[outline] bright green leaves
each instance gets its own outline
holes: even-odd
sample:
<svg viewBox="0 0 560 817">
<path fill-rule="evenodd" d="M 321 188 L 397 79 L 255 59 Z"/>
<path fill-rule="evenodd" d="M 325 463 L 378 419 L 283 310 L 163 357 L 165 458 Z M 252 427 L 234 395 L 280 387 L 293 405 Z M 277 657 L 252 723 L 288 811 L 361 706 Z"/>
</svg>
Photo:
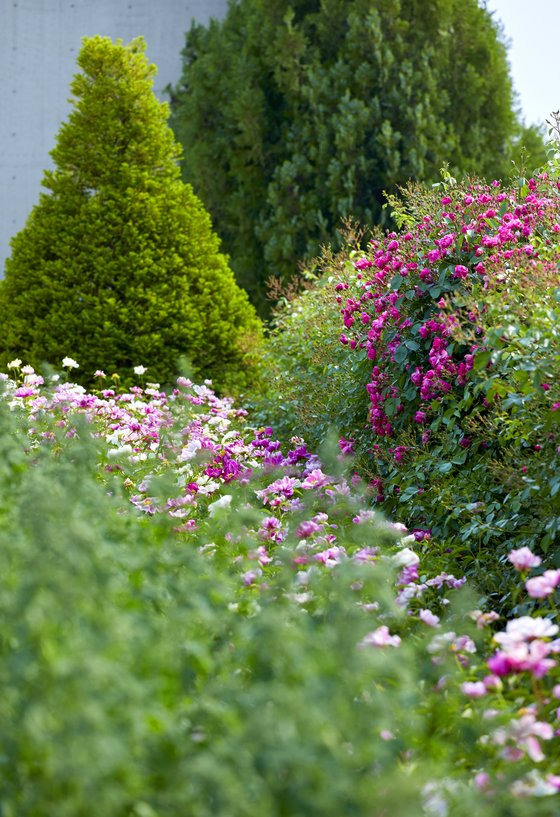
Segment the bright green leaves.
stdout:
<svg viewBox="0 0 560 817">
<path fill-rule="evenodd" d="M 6 278 L 1 287 L 3 331 L 0 341 L 0 363 L 17 355 L 35 367 L 46 361 L 56 366 L 68 353 L 80 362 L 79 376 L 86 383 L 97 368 L 129 376 L 134 365 L 146 365 L 151 380 L 169 384 L 176 375 L 179 358 L 186 356 L 200 375 L 213 378 L 218 389 L 243 385 L 249 375 L 251 346 L 258 344 L 261 328 L 247 297 L 235 283 L 205 210 L 190 186 L 181 182 L 177 161 L 181 150 L 167 124 L 168 107 L 155 98 L 151 87 L 155 68 L 147 63 L 142 39 L 125 46 L 104 37 L 85 38 L 78 62 L 82 70 L 72 83 L 74 109 L 61 129 L 53 157 L 57 168 L 44 174 L 48 195 L 43 194 L 24 228 L 14 239 L 12 256 L 6 264 Z"/>
</svg>

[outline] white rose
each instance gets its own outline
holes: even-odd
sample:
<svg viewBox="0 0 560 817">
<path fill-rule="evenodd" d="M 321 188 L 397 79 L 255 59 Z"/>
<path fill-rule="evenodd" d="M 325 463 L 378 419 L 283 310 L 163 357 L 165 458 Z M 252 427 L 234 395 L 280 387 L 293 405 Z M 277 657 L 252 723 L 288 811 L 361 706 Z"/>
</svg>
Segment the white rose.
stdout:
<svg viewBox="0 0 560 817">
<path fill-rule="evenodd" d="M 400 552 L 396 554 L 392 557 L 392 561 L 395 566 L 400 567 L 406 567 L 418 564 L 420 560 L 418 555 L 413 551 L 409 548 L 403 548 Z"/>
<path fill-rule="evenodd" d="M 62 361 L 62 366 L 66 368 L 78 368 L 79 364 L 73 359 L 69 357 L 65 357 Z"/>
<path fill-rule="evenodd" d="M 225 494 L 217 500 L 211 503 L 208 507 L 208 512 L 210 516 L 214 516 L 214 515 L 218 509 L 224 509 L 228 508 L 231 504 L 232 499 L 232 495 Z"/>
</svg>

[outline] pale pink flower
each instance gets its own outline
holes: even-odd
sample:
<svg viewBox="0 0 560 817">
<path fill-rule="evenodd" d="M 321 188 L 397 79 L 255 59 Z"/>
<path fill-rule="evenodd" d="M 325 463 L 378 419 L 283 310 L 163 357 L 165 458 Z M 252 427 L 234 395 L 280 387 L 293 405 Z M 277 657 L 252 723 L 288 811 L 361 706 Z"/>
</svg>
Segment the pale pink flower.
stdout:
<svg viewBox="0 0 560 817">
<path fill-rule="evenodd" d="M 434 614 L 428 609 L 422 609 L 419 613 L 419 617 L 422 622 L 431 627 L 436 628 L 440 626 L 440 620 L 438 616 Z"/>
<path fill-rule="evenodd" d="M 478 629 L 482 629 L 490 623 L 499 620 L 500 617 L 499 614 L 493 611 L 486 613 L 480 610 L 474 610 L 469 613 L 469 617 L 474 620 Z"/>
<path fill-rule="evenodd" d="M 346 551 L 343 547 L 335 546 L 314 554 L 314 559 L 328 567 L 332 567 L 341 562 L 347 556 Z"/>
<path fill-rule="evenodd" d="M 380 735 L 382 739 L 382 740 L 387 741 L 391 740 L 395 738 L 395 735 L 389 730 L 381 730 Z"/>
<path fill-rule="evenodd" d="M 477 788 L 483 790 L 488 788 L 490 784 L 490 778 L 487 772 L 480 772 L 475 775 L 474 779 L 474 783 Z"/>
<path fill-rule="evenodd" d="M 376 515 L 375 511 L 369 510 L 360 510 L 357 515 L 352 520 L 354 524 L 364 524 L 374 519 Z"/>
<path fill-rule="evenodd" d="M 388 646 L 399 647 L 401 643 L 400 637 L 396 635 L 391 635 L 387 626 L 383 625 L 373 631 L 367 634 L 358 645 L 361 648 L 369 646 L 379 647 Z"/>
<path fill-rule="evenodd" d="M 315 469 L 309 473 L 304 481 L 302 482 L 301 487 L 304 489 L 320 488 L 331 483 L 333 480 L 324 474 L 321 469 Z"/>
<path fill-rule="evenodd" d="M 525 585 L 528 595 L 534 598 L 544 598 L 552 594 L 560 582 L 560 570 L 547 570 L 541 575 L 527 580 Z"/>
<path fill-rule="evenodd" d="M 549 618 L 524 616 L 519 618 L 509 621 L 505 631 L 495 634 L 494 640 L 504 647 L 507 647 L 521 642 L 528 641 L 538 638 L 546 638 L 554 636 L 558 633 L 559 627 L 551 622 Z"/>
<path fill-rule="evenodd" d="M 474 698 L 478 698 L 482 697 L 487 694 L 487 690 L 485 684 L 481 681 L 475 682 L 464 682 L 461 686 L 463 693 L 469 697 Z"/>
<path fill-rule="evenodd" d="M 529 712 L 523 715 L 517 720 L 512 722 L 505 728 L 497 729 L 492 736 L 496 745 L 505 746 L 508 740 L 513 741 L 514 746 L 513 751 L 508 747 L 502 754 L 507 759 L 518 759 L 520 750 L 524 751 L 534 763 L 542 761 L 545 757 L 538 739 L 550 740 L 554 735 L 554 731 L 551 725 L 545 722 L 538 721 L 533 713 Z"/>
<path fill-rule="evenodd" d="M 523 547 L 516 550 L 512 550 L 508 555 L 508 559 L 518 571 L 525 571 L 538 566 L 541 564 L 541 558 L 533 553 L 528 547 Z"/>
</svg>

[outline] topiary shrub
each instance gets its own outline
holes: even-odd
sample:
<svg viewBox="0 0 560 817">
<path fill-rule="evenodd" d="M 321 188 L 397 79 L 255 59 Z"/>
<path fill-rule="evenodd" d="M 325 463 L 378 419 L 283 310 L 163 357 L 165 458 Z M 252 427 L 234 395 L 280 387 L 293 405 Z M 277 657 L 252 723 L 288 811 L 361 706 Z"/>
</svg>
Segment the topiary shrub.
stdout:
<svg viewBox="0 0 560 817">
<path fill-rule="evenodd" d="M 179 357 L 187 355 L 195 369 L 224 389 L 244 382 L 251 343 L 260 336 L 260 324 L 244 292 L 236 284 L 204 208 L 190 186 L 181 182 L 178 161 L 181 151 L 166 123 L 169 108 L 155 98 L 152 89 L 155 67 L 147 63 L 142 38 L 127 45 L 100 37 L 85 39 L 78 60 L 81 71 L 72 82 L 73 112 L 60 130 L 57 145 L 52 153 L 56 168 L 44 174 L 43 184 L 46 188 L 23 230 L 14 238 L 0 293 L 1 312 L 0 363 L 18 355 L 30 364 L 57 363 L 69 353 L 78 359 L 83 382 L 89 380 L 97 367 L 119 373 L 141 364 L 148 367 L 151 379 L 167 383 L 173 379 Z"/>
</svg>

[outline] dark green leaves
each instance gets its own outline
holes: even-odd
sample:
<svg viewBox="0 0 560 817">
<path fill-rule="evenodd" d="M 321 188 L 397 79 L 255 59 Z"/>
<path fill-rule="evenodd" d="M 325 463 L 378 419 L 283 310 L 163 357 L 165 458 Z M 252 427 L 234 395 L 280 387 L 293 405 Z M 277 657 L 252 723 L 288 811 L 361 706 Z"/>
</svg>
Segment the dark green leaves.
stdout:
<svg viewBox="0 0 560 817">
<path fill-rule="evenodd" d="M 492 15 L 475 0 L 458 3 L 409 3 L 363 0 L 319 3 L 253 0 L 241 0 L 232 5 L 223 21 L 192 28 L 187 36 L 182 79 L 173 92 L 173 126 L 185 149 L 184 173 L 210 211 L 238 278 L 262 311 L 267 310 L 265 281 L 270 277 L 292 279 L 301 260 L 317 254 L 322 244 L 341 245 L 341 221 L 350 216 L 366 224 L 383 222 L 384 189 L 390 193 L 410 179 L 432 180 L 446 161 L 454 172 L 507 175 L 520 128 L 515 115 L 506 51 Z M 397 290 L 399 275 L 391 285 Z"/>
</svg>

